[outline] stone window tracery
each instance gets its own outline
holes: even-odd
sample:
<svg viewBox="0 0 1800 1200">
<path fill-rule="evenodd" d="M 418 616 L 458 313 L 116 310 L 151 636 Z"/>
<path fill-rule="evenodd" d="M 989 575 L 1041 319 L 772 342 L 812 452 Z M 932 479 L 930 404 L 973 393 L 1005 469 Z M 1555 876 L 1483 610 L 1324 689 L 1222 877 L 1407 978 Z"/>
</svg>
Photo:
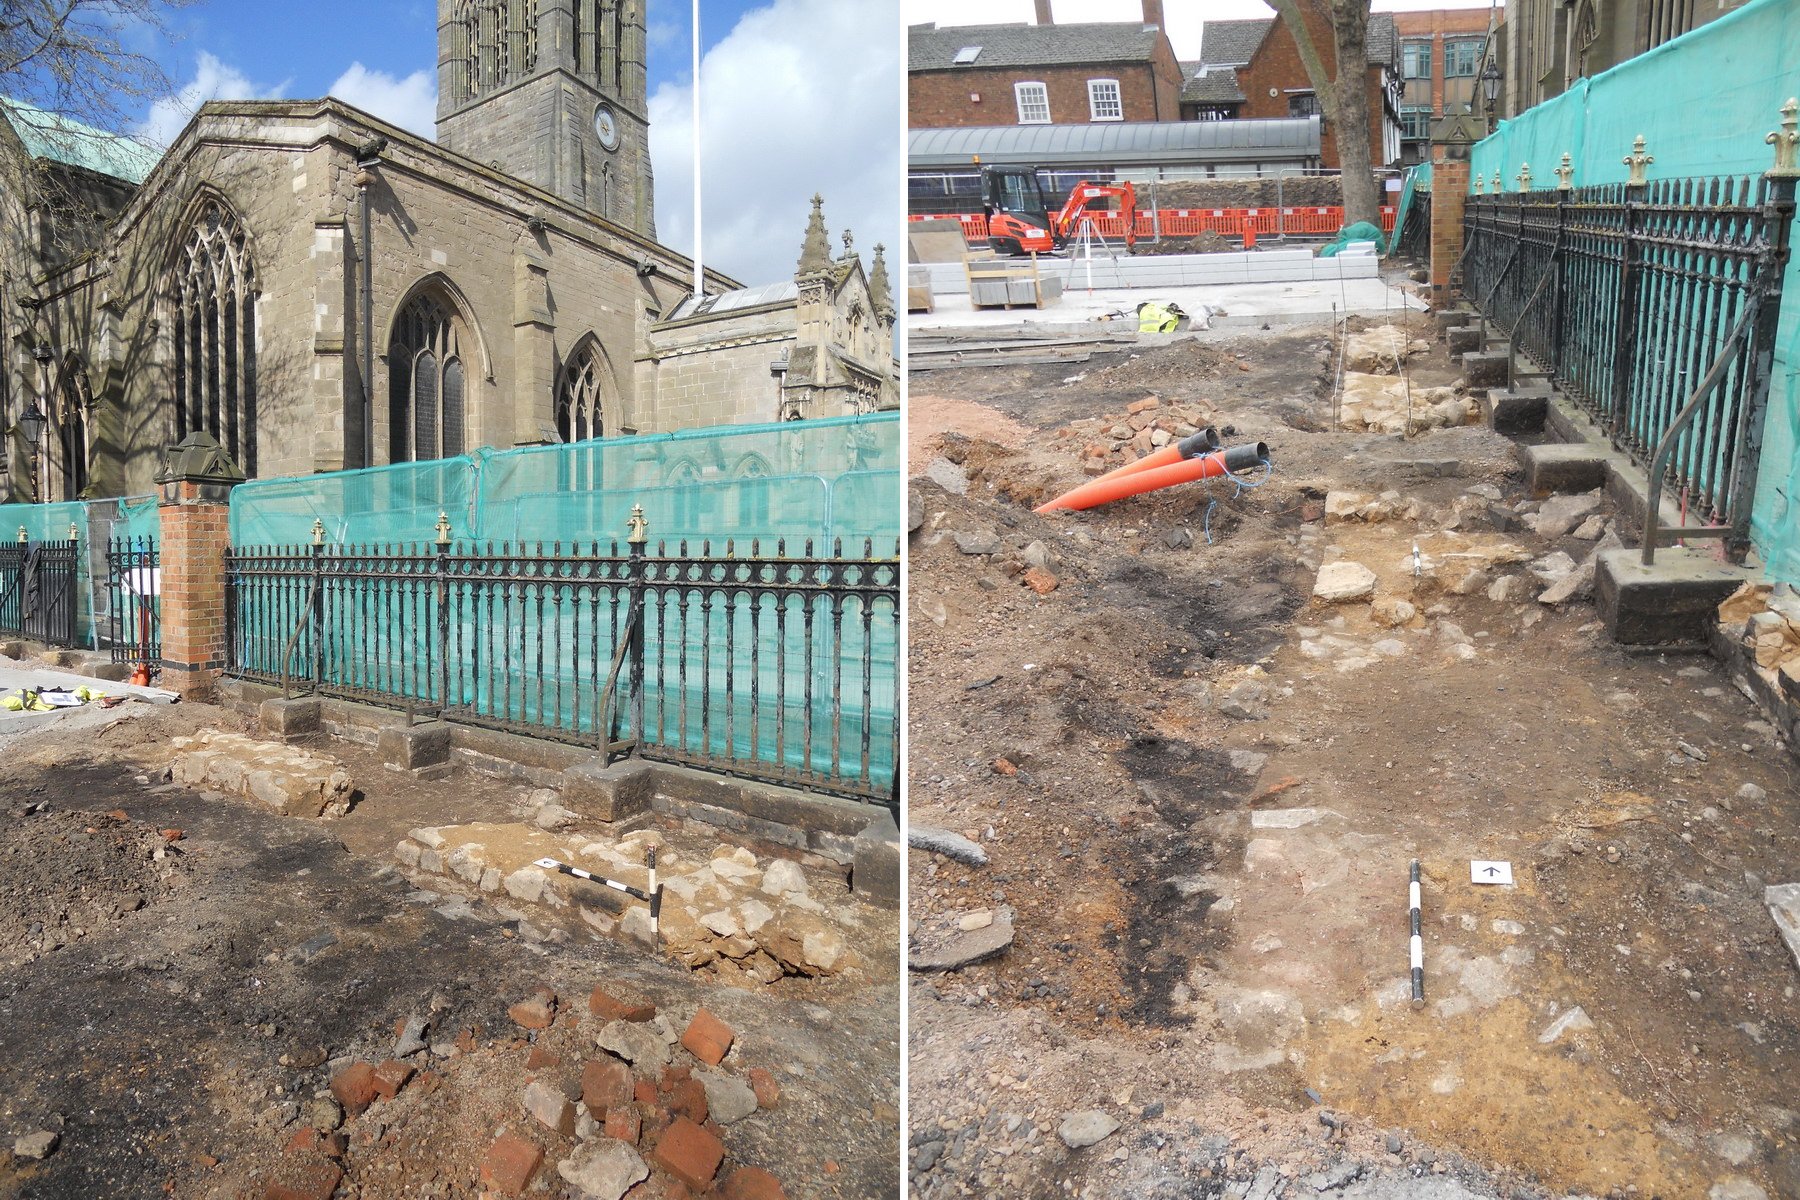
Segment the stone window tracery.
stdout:
<svg viewBox="0 0 1800 1200">
<path fill-rule="evenodd" d="M 249 477 L 256 475 L 256 287 L 254 267 L 244 232 L 229 209 L 215 198 L 204 203 L 175 257 L 168 289 L 174 314 L 173 376 L 178 438 L 202 430 L 216 438 Z"/>
<path fill-rule="evenodd" d="M 604 436 L 603 382 L 605 367 L 594 340 L 589 337 L 565 365 L 557 396 L 556 417 L 558 431 L 565 442 L 583 441 Z"/>
<path fill-rule="evenodd" d="M 390 462 L 417 461 L 456 456 L 464 451 L 466 439 L 466 400 L 465 333 L 453 307 L 428 290 L 411 299 L 395 321 L 388 352 L 390 404 Z"/>
</svg>

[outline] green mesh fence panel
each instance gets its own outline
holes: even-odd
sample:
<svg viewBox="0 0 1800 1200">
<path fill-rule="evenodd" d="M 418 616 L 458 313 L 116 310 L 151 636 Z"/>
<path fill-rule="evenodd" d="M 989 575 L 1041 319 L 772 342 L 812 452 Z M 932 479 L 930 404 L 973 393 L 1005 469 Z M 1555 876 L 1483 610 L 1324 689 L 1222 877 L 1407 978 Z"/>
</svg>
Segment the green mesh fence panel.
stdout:
<svg viewBox="0 0 1800 1200">
<path fill-rule="evenodd" d="M 1774 163 L 1763 135 L 1777 127 L 1781 103 L 1800 92 L 1800 25 L 1793 0 L 1753 0 L 1748 4 L 1594 78 L 1578 81 L 1569 91 L 1506 122 L 1472 149 L 1471 168 L 1491 186 L 1496 170 L 1510 191 L 1522 164 L 1530 163 L 1534 189 L 1555 186 L 1553 171 L 1566 151 L 1571 155 L 1576 186 L 1626 181 L 1629 169 L 1623 161 L 1639 133 L 1646 137 L 1650 178 L 1760 174 Z M 1752 528 L 1752 539 L 1772 578 L 1800 584 L 1800 426 L 1800 257 L 1792 257 L 1784 275 L 1782 305 Z"/>
<path fill-rule="evenodd" d="M 19 538 L 21 529 L 30 542 L 68 542 L 72 527 L 83 551 L 77 558 L 77 640 L 80 647 L 98 649 L 106 643 L 110 610 L 106 548 L 111 539 L 132 537 L 160 543 L 160 524 L 156 497 L 141 497 L 34 504 L 0 504 L 0 538 L 10 542 Z"/>
<path fill-rule="evenodd" d="M 1398 246 L 1417 192 L 1422 191 L 1429 192 L 1431 188 L 1432 168 L 1430 161 L 1412 166 L 1406 171 L 1393 229 L 1385 249 L 1386 254 L 1393 254 Z"/>
<path fill-rule="evenodd" d="M 233 491 L 230 516 L 233 547 L 287 547 L 257 566 L 240 559 L 236 633 L 239 670 L 264 678 L 318 674 L 327 691 L 389 703 L 415 700 L 458 717 L 589 744 L 597 740 L 599 699 L 630 593 L 606 565 L 555 565 L 555 549 L 623 556 L 630 510 L 641 505 L 649 527 L 648 558 L 895 558 L 901 531 L 900 443 L 897 413 L 866 417 L 729 427 L 474 454 L 450 460 L 242 484 Z M 737 587 L 722 573 L 654 574 L 645 596 L 645 736 L 658 756 L 810 781 L 834 780 L 859 793 L 884 793 L 896 770 L 898 691 L 898 598 Z M 549 559 L 496 569 L 471 561 L 448 587 L 442 639 L 431 541 L 440 510 L 450 517 L 458 557 L 523 544 L 527 561 L 543 549 Z M 342 570 L 326 568 L 318 629 L 307 624 L 311 529 L 318 520 Z M 808 580 L 862 567 L 807 567 Z M 404 547 L 414 558 L 400 562 L 374 548 Z M 636 737 L 628 710 L 615 731 Z"/>
</svg>

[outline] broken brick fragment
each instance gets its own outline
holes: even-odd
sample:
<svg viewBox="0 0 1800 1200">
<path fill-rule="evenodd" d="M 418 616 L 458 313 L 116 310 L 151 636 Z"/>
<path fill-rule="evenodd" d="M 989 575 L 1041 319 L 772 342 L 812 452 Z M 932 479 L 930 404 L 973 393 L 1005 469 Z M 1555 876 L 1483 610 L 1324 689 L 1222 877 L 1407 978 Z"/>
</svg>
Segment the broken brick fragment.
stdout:
<svg viewBox="0 0 1800 1200">
<path fill-rule="evenodd" d="M 703 1008 L 698 1011 L 681 1038 L 681 1045 L 700 1060 L 710 1066 L 717 1066 L 730 1050 L 735 1035 L 730 1027 Z"/>
<path fill-rule="evenodd" d="M 583 1100 L 594 1117 L 600 1119 L 617 1107 L 630 1105 L 634 1098 L 634 1086 L 630 1068 L 623 1062 L 609 1058 L 590 1061 L 584 1064 L 581 1079 Z"/>
<path fill-rule="evenodd" d="M 508 1130 L 502 1133 L 491 1146 L 480 1167 L 480 1178 L 483 1184 L 508 1195 L 519 1195 L 526 1189 L 542 1160 L 542 1150 L 530 1141 Z"/>
<path fill-rule="evenodd" d="M 379 1094 L 375 1078 L 375 1068 L 367 1062 L 355 1062 L 337 1073 L 330 1082 L 330 1089 L 333 1095 L 349 1114 L 354 1115 L 365 1111 Z"/>
<path fill-rule="evenodd" d="M 560 1066 L 562 1061 L 560 1057 L 550 1052 L 541 1045 L 534 1045 L 526 1061 L 526 1070 L 535 1071 Z"/>
<path fill-rule="evenodd" d="M 175 842 L 183 839 L 184 835 L 184 831 L 177 828 L 165 828 L 159 831 L 162 837 L 169 842 Z"/>
<path fill-rule="evenodd" d="M 707 1121 L 708 1111 L 707 1100 L 704 1085 L 698 1080 L 689 1078 L 677 1081 L 668 1088 L 668 1109 L 679 1116 L 683 1116 L 699 1125 Z"/>
<path fill-rule="evenodd" d="M 779 1104 L 781 1089 L 779 1084 L 766 1068 L 752 1068 L 748 1073 L 748 1081 L 757 1100 L 760 1109 L 773 1109 Z"/>
<path fill-rule="evenodd" d="M 284 1172 L 285 1179 L 270 1184 L 264 1194 L 265 1200 L 330 1200 L 343 1176 L 342 1168 L 331 1162 L 314 1162 Z"/>
<path fill-rule="evenodd" d="M 768 1171 L 754 1167 L 739 1167 L 728 1176 L 718 1191 L 721 1200 L 786 1200 L 786 1195 L 778 1180 Z"/>
<path fill-rule="evenodd" d="M 1018 766 L 1006 758 L 1002 757 L 995 760 L 992 766 L 994 772 L 1003 776 L 1016 776 L 1019 771 Z"/>
<path fill-rule="evenodd" d="M 619 1105 L 606 1109 L 603 1128 L 605 1136 L 635 1145 L 641 1136 L 642 1120 L 636 1109 L 628 1105 Z"/>
<path fill-rule="evenodd" d="M 658 1101 L 658 1090 L 655 1083 L 649 1080 L 639 1079 L 633 1082 L 633 1098 L 637 1103 L 654 1104 Z"/>
<path fill-rule="evenodd" d="M 347 1151 L 347 1140 L 342 1132 L 323 1132 L 311 1126 L 298 1130 L 288 1142 L 285 1148 L 285 1154 L 322 1154 L 332 1158 L 342 1158 Z"/>
<path fill-rule="evenodd" d="M 129 817 L 125 811 L 121 809 L 108 810 L 106 815 L 115 820 L 120 821 L 128 821 Z"/>
<path fill-rule="evenodd" d="M 521 1027 L 530 1030 L 541 1030 L 549 1028 L 555 1018 L 556 994 L 549 989 L 540 987 L 533 995 L 512 1005 L 508 1010 L 509 1017 Z"/>
<path fill-rule="evenodd" d="M 1022 575 L 1023 582 L 1039 595 L 1046 595 L 1055 590 L 1060 584 L 1058 577 L 1045 569 L 1037 567 L 1030 567 Z"/>
<path fill-rule="evenodd" d="M 719 1139 L 696 1123 L 684 1117 L 679 1117 L 663 1135 L 650 1155 L 652 1161 L 694 1190 L 703 1190 L 710 1185 L 724 1157 L 724 1148 Z"/>
<path fill-rule="evenodd" d="M 382 1063 L 374 1069 L 373 1082 L 375 1090 L 382 1099 L 392 1100 L 414 1074 L 414 1068 L 398 1059 L 390 1059 Z"/>
<path fill-rule="evenodd" d="M 635 1023 L 643 1023 L 654 1019 L 657 1010 L 653 1004 L 625 999 L 597 986 L 590 995 L 588 1005 L 590 1013 L 606 1021 L 619 1020 Z"/>
</svg>

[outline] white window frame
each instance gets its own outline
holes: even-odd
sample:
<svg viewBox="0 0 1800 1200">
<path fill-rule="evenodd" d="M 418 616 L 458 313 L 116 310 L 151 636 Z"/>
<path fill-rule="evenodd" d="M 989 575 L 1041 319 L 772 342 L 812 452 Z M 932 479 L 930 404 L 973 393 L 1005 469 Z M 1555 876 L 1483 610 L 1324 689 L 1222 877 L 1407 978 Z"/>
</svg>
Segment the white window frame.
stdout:
<svg viewBox="0 0 1800 1200">
<path fill-rule="evenodd" d="M 1040 81 L 1020 81 L 1014 83 L 1015 102 L 1019 124 L 1052 124 L 1047 85 Z M 1041 118 L 1028 116 L 1026 105 L 1026 89 L 1036 89 L 1036 97 L 1041 102 L 1042 114 Z"/>
<path fill-rule="evenodd" d="M 1090 108 L 1090 120 L 1094 122 L 1122 122 L 1124 118 L 1122 92 L 1118 79 L 1101 78 L 1087 80 L 1087 85 Z M 1112 92 L 1112 106 L 1116 111 L 1110 114 L 1104 114 L 1101 110 L 1100 99 L 1096 91 L 1109 85 Z"/>
</svg>

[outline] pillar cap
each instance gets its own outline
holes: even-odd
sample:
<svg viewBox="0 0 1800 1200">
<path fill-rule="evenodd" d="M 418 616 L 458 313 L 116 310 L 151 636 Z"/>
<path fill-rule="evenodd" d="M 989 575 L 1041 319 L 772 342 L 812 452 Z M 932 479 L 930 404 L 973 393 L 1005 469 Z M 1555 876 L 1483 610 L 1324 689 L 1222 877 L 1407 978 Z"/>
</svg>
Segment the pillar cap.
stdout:
<svg viewBox="0 0 1800 1200">
<path fill-rule="evenodd" d="M 159 484 L 187 482 L 232 486 L 245 481 L 247 477 L 217 440 L 205 432 L 197 431 L 190 434 L 167 452 L 153 481 Z"/>
</svg>

